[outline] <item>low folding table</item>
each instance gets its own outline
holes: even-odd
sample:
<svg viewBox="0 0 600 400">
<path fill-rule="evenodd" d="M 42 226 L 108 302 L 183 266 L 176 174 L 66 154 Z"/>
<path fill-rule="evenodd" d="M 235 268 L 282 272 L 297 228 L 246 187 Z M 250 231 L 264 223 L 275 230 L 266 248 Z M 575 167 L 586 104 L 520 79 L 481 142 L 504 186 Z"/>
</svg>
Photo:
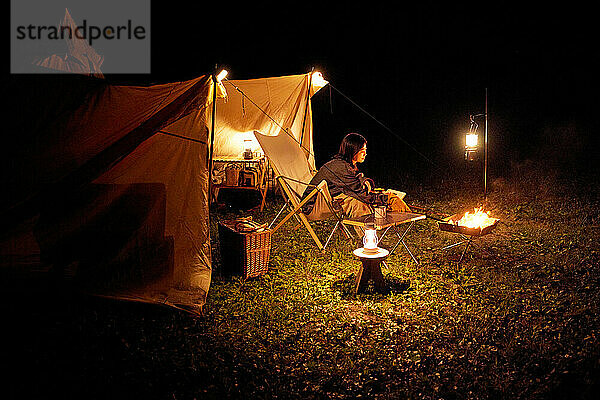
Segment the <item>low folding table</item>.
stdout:
<svg viewBox="0 0 600 400">
<path fill-rule="evenodd" d="M 389 252 L 391 256 L 401 243 L 405 249 L 409 254 L 414 262 L 419 266 L 419 263 L 410 250 L 404 240 L 406 235 L 413 226 L 416 221 L 425 219 L 427 215 L 407 212 L 388 212 L 384 218 L 376 218 L 374 214 L 370 214 L 359 217 L 346 219 L 343 220 L 343 224 L 347 225 L 358 226 L 364 230 L 366 224 L 373 224 L 376 230 L 383 230 L 383 234 L 379 237 L 378 244 L 383 239 L 391 228 L 394 228 L 393 231 L 397 236 L 398 240 Z M 401 234 L 398 230 L 399 225 L 408 224 L 408 226 Z"/>
</svg>

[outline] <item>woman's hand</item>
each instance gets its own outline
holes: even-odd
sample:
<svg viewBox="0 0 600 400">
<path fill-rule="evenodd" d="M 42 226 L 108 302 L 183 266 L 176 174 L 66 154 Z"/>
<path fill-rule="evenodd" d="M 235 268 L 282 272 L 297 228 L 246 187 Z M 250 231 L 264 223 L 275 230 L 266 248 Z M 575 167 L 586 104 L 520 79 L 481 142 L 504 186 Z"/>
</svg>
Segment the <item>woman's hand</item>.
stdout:
<svg viewBox="0 0 600 400">
<path fill-rule="evenodd" d="M 363 185 L 364 185 L 366 190 L 367 190 L 367 193 L 369 193 L 375 190 L 375 185 L 373 180 L 369 178 L 365 178 Z"/>
</svg>

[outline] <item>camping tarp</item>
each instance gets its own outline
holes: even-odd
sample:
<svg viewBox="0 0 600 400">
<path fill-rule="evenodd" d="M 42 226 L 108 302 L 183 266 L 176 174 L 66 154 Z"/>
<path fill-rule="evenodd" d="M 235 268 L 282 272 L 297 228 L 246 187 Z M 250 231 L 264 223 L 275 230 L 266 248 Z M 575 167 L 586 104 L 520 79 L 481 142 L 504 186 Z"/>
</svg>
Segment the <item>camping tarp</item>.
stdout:
<svg viewBox="0 0 600 400">
<path fill-rule="evenodd" d="M 74 237 L 90 230 L 95 218 L 117 224 L 116 228 L 122 229 L 126 222 L 102 217 L 104 210 L 135 207 L 136 199 L 152 197 L 128 234 L 129 241 L 135 248 L 131 252 L 144 250 L 139 245 L 155 226 L 160 226 L 160 218 L 151 216 L 152 212 L 160 213 L 161 195 L 166 203 L 165 238 L 173 238 L 174 279 L 154 286 L 147 285 L 130 292 L 130 296 L 167 303 L 202 305 L 210 283 L 210 252 L 208 222 L 208 186 L 207 157 L 208 141 L 207 114 L 210 110 L 212 84 L 210 77 L 204 76 L 189 81 L 144 87 L 111 85 L 97 79 L 62 74 L 61 76 L 13 77 L 10 89 L 13 101 L 13 123 L 5 142 L 2 161 L 2 182 L 5 193 L 0 211 L 4 222 L 0 251 L 3 266 L 14 267 L 22 261 L 31 262 L 31 255 L 45 253 L 38 247 L 50 243 L 64 243 L 70 233 Z M 40 210 L 54 210 L 48 204 L 70 201 L 71 195 L 86 190 L 92 182 L 98 187 L 111 188 L 99 190 L 103 194 L 91 196 L 85 204 L 77 204 L 87 211 L 84 215 L 68 209 L 62 217 L 68 224 L 44 224 L 39 221 L 54 221 L 39 216 Z M 120 194 L 132 196 L 131 184 L 146 183 L 150 186 L 133 189 L 133 202 L 119 199 Z M 186 299 L 179 299 L 179 288 Z M 120 212 L 126 217 L 135 212 L 130 213 Z M 70 250 L 77 252 L 74 243 Z"/>
<path fill-rule="evenodd" d="M 244 140 L 252 140 L 253 151 L 260 151 L 260 147 L 253 134 L 254 130 L 270 136 L 276 135 L 283 129 L 287 131 L 305 151 L 310 164 L 314 170 L 312 111 L 310 98 L 319 87 L 315 87 L 311 74 L 296 75 L 246 80 L 227 80 L 222 83 L 227 91 L 227 97 L 217 100 L 216 123 L 216 133 L 214 141 L 213 158 L 240 157 L 244 149 Z"/>
<path fill-rule="evenodd" d="M 173 274 L 150 283 L 148 278 L 134 288 L 105 285 L 102 290 L 113 295 L 171 304 L 202 305 L 209 289 L 211 265 L 208 219 L 208 150 L 210 142 L 212 79 L 204 76 L 189 81 L 150 86 L 114 86 L 102 80 L 69 74 L 15 77 L 9 83 L 11 119 L 1 161 L 2 184 L 5 191 L 0 208 L 4 223 L 0 246 L 1 266 L 34 265 L 42 261 L 67 264 L 77 261 L 121 265 L 131 264 L 132 253 L 138 264 L 151 263 L 154 255 L 159 268 L 169 268 L 170 253 Z M 223 82 L 228 98 L 217 98 L 213 157 L 240 156 L 244 139 L 251 139 L 260 150 L 252 131 L 258 130 L 267 135 L 276 135 L 283 128 L 301 145 L 314 168 L 310 96 L 319 89 L 311 74 Z M 108 253 L 105 248 L 113 241 L 115 249 Z M 142 274 L 150 265 L 141 265 Z M 148 248 L 158 248 L 155 252 L 148 253 Z"/>
</svg>

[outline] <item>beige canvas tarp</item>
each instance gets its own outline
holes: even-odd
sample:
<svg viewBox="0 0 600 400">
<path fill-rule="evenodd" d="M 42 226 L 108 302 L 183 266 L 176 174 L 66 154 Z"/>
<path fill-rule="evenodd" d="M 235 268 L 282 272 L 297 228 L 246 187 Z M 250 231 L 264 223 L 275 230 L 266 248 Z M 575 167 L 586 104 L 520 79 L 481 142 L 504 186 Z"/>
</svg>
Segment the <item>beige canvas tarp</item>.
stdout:
<svg viewBox="0 0 600 400">
<path fill-rule="evenodd" d="M 225 80 L 223 84 L 228 94 L 226 98 L 218 99 L 217 104 L 216 133 L 214 141 L 214 158 L 235 157 L 240 157 L 244 149 L 244 140 L 251 140 L 254 151 L 260 151 L 260 147 L 253 134 L 254 129 L 268 136 L 277 135 L 282 129 L 286 130 L 303 148 L 311 166 L 314 170 L 313 134 L 312 113 L 310 98 L 324 83 L 319 73 L 319 80 L 315 79 L 315 75 L 308 73 L 307 74 L 244 80 Z"/>
<path fill-rule="evenodd" d="M 91 78 L 68 76 L 52 77 L 32 77 L 34 83 L 27 81 L 27 77 L 17 78 L 12 89 L 21 94 L 24 105 L 14 104 L 15 117 L 21 117 L 21 123 L 15 123 L 16 132 L 2 161 L 2 181 L 7 194 L 2 203 L 2 218 L 10 223 L 3 226 L 0 248 L 2 266 L 14 267 L 22 260 L 31 265 L 41 247 L 64 242 L 67 235 L 76 237 L 82 225 L 89 225 L 108 208 L 126 202 L 118 198 L 119 190 L 131 194 L 131 187 L 138 188 L 140 184 L 149 184 L 151 200 L 147 211 L 130 210 L 138 214 L 141 228 L 123 239 L 123 245 L 138 249 L 141 238 L 152 236 L 146 232 L 161 226 L 160 218 L 150 215 L 155 211 L 160 214 L 162 197 L 166 204 L 164 235 L 174 240 L 174 274 L 172 279 L 129 290 L 121 286 L 115 292 L 105 287 L 105 293 L 163 303 L 202 306 L 209 287 L 211 266 L 208 221 L 208 181 L 207 162 L 211 91 L 213 86 L 210 77 L 204 76 L 189 81 L 144 87 L 111 85 Z M 70 200 L 71 194 L 91 183 L 111 190 L 110 195 L 99 196 L 86 203 L 85 213 L 67 209 L 61 216 L 61 224 L 47 223 L 40 227 L 40 210 L 55 210 L 50 205 Z M 36 101 L 29 94 L 42 91 L 47 83 L 48 101 Z M 118 232 L 127 222 L 105 219 L 116 225 Z M 77 256 L 78 249 L 72 246 L 67 249 Z M 110 204 L 97 200 L 110 197 Z M 24 93 L 27 85 L 31 93 Z"/>
<path fill-rule="evenodd" d="M 199 94 L 202 99 L 189 114 L 164 128 L 144 142 L 127 157 L 97 179 L 96 183 L 114 183 L 119 184 L 160 182 L 166 186 L 166 235 L 174 237 L 174 269 L 173 284 L 166 293 L 161 284 L 155 292 L 144 291 L 144 297 L 180 303 L 203 304 L 210 285 L 211 277 L 211 262 L 208 207 L 208 173 L 207 166 L 210 106 L 213 85 L 208 80 Z M 174 88 L 170 85 L 151 88 L 158 99 Z M 177 92 L 170 94 L 177 96 Z"/>
</svg>

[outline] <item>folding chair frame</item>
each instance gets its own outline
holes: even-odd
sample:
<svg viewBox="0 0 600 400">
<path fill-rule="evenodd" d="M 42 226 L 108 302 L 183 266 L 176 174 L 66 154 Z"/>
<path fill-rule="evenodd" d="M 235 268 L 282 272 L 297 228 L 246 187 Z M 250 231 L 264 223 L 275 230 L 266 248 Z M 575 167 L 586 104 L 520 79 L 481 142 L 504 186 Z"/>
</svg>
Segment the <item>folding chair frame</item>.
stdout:
<svg viewBox="0 0 600 400">
<path fill-rule="evenodd" d="M 276 179 L 285 194 L 286 202 L 270 224 L 269 229 L 273 225 L 287 206 L 293 208 L 272 230 L 272 234 L 293 216 L 297 218 L 301 224 L 305 227 L 316 244 L 319 250 L 323 251 L 329 243 L 336 230 L 341 226 L 346 238 L 351 238 L 350 234 L 345 226 L 342 222 L 344 216 L 340 216 L 331 203 L 325 197 L 324 199 L 327 206 L 336 220 L 336 223 L 328 238 L 324 245 L 319 238 L 310 224 L 307 217 L 302 211 L 302 207 L 313 197 L 324 191 L 327 184 L 326 181 L 322 181 L 316 186 L 279 175 Z M 285 180 L 294 181 L 313 188 L 309 195 L 299 201 Z"/>
</svg>

